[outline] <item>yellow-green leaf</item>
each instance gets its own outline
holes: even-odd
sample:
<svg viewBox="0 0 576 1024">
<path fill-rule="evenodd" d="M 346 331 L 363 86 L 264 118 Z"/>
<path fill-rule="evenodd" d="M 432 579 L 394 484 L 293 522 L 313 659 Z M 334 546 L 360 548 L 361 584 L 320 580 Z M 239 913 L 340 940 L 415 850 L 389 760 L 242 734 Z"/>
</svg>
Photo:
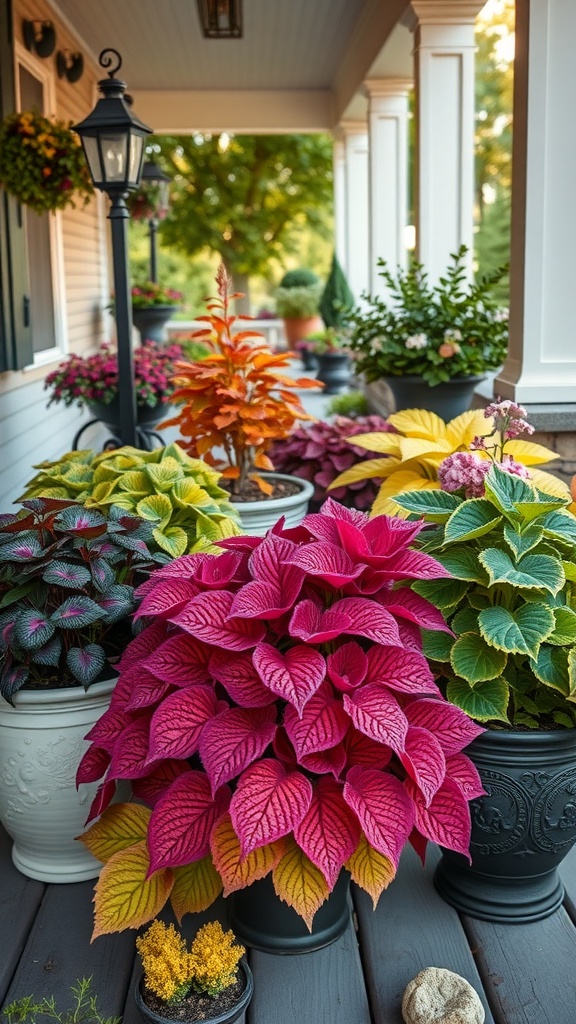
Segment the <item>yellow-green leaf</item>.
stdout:
<svg viewBox="0 0 576 1024">
<path fill-rule="evenodd" d="M 164 494 L 153 494 L 139 501 L 136 506 L 136 512 L 142 518 L 154 522 L 166 523 L 170 520 L 173 510 L 172 504 L 168 496 Z"/>
<path fill-rule="evenodd" d="M 153 919 L 165 905 L 173 884 L 173 873 L 171 869 L 161 869 L 148 878 L 150 862 L 146 842 L 143 841 L 135 846 L 122 850 L 114 855 L 104 866 L 95 888 L 94 902 L 95 906 L 93 939 L 101 935 L 121 931 L 127 928 L 137 928 Z"/>
<path fill-rule="evenodd" d="M 375 477 L 377 478 L 382 476 L 385 469 L 388 465 L 388 459 L 367 459 L 357 463 L 349 469 L 338 475 L 334 481 L 329 485 L 328 490 L 358 481 Z"/>
<path fill-rule="evenodd" d="M 350 872 L 352 879 L 372 897 L 374 910 L 383 891 L 395 877 L 395 869 L 392 862 L 369 844 L 366 838 L 363 834 L 356 850 L 345 864 L 346 869 Z"/>
<path fill-rule="evenodd" d="M 353 437 L 346 438 L 348 441 L 361 448 L 371 451 L 394 455 L 398 455 L 400 451 L 399 444 L 400 436 L 391 432 L 380 432 L 376 431 L 353 435 Z"/>
<path fill-rule="evenodd" d="M 277 895 L 296 911 L 304 920 L 309 930 L 312 930 L 313 919 L 317 911 L 329 896 L 329 889 L 324 875 L 307 857 L 292 839 L 288 850 L 282 857 L 273 872 L 273 883 Z"/>
<path fill-rule="evenodd" d="M 106 863 L 113 855 L 126 848 L 131 847 L 145 839 L 147 832 L 151 811 L 142 805 L 131 803 L 117 803 L 109 806 L 98 820 L 82 835 L 78 837 L 98 860 Z"/>
<path fill-rule="evenodd" d="M 286 845 L 283 839 L 256 849 L 243 858 L 241 853 L 240 844 L 228 813 L 221 820 L 212 831 L 211 846 L 214 864 L 224 884 L 224 895 L 227 896 L 231 893 L 247 886 L 269 874 L 276 866 L 285 850 Z"/>
<path fill-rule="evenodd" d="M 545 463 L 558 459 L 559 454 L 539 444 L 519 439 L 513 439 L 506 442 L 506 454 L 510 455 L 517 461 L 527 466 Z"/>
<path fill-rule="evenodd" d="M 417 437 L 432 440 L 446 437 L 446 423 L 436 414 L 424 409 L 411 409 L 395 413 L 388 417 L 388 421 L 397 431 L 410 437 Z"/>
<path fill-rule="evenodd" d="M 174 485 L 182 476 L 182 469 L 179 463 L 176 459 L 169 457 L 165 457 L 159 465 L 148 465 L 146 471 L 156 491 L 166 492 L 171 491 Z"/>
<path fill-rule="evenodd" d="M 483 409 L 467 411 L 450 421 L 446 428 L 446 435 L 454 451 L 468 449 L 470 444 L 475 437 L 489 434 L 492 429 L 493 421 L 485 417 Z"/>
<path fill-rule="evenodd" d="M 152 531 L 154 539 L 160 548 L 168 553 L 173 558 L 178 557 L 186 552 L 188 544 L 188 535 L 184 530 L 175 526 L 164 528 L 156 528 Z"/>
<path fill-rule="evenodd" d="M 186 508 L 190 506 L 205 506 L 211 504 L 212 500 L 204 488 L 200 487 L 194 479 L 188 478 L 183 478 L 175 483 L 171 492 L 172 498 L 176 506 L 182 508 Z"/>
<path fill-rule="evenodd" d="M 200 860 L 185 866 L 174 869 L 174 881 L 170 896 L 170 900 L 177 920 L 180 924 L 185 913 L 199 913 L 207 909 L 214 901 L 222 890 L 222 881 L 212 862 L 212 858 L 208 855 Z"/>
</svg>

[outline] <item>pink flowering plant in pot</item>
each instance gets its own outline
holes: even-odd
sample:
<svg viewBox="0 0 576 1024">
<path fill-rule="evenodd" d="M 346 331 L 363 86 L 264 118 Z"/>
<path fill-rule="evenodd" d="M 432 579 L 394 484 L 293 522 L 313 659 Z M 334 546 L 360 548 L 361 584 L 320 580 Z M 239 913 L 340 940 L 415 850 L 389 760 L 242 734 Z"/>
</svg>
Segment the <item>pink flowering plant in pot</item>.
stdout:
<svg viewBox="0 0 576 1024">
<path fill-rule="evenodd" d="M 445 578 L 446 570 L 433 556 L 412 549 L 422 524 L 384 517 L 373 518 L 328 500 L 319 514 L 309 514 L 297 528 L 284 529 L 281 519 L 265 537 L 238 537 L 221 542 L 222 554 L 184 556 L 159 569 L 140 589 L 139 617 L 146 626 L 126 650 L 110 708 L 89 734 L 91 744 L 78 771 L 78 783 L 103 779 L 90 816 L 103 814 L 81 838 L 104 865 L 95 893 L 95 935 L 138 926 L 155 917 L 169 897 L 177 917 L 207 908 L 223 888 L 225 896 L 271 873 L 275 891 L 311 925 L 315 912 L 327 898 L 343 869 L 376 900 L 395 874 L 401 851 L 409 841 L 423 857 L 428 839 L 467 856 L 470 832 L 469 800 L 482 792 L 478 775 L 462 749 L 483 730 L 441 695 L 421 649 L 421 631 L 447 633 L 447 626 L 434 604 L 411 591 L 410 583 Z M 119 780 L 131 780 L 139 804 L 110 804 Z"/>
</svg>

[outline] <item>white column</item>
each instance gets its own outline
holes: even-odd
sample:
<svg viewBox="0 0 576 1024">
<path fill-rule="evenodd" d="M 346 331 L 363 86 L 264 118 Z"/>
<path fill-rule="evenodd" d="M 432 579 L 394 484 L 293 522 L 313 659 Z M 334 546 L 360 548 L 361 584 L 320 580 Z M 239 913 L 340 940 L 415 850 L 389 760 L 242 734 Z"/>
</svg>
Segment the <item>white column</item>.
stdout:
<svg viewBox="0 0 576 1024">
<path fill-rule="evenodd" d="M 474 81 L 474 26 L 476 16 L 486 0 L 411 0 L 414 15 L 417 122 L 416 189 L 417 251 L 419 260 L 425 265 L 432 281 L 436 281 L 445 270 L 451 255 L 463 244 L 469 249 L 469 272 L 471 276 L 473 241 L 475 90 Z"/>
<path fill-rule="evenodd" d="M 576 5 L 573 0 L 517 0 L 513 156 L 510 329 L 509 355 L 502 373 L 495 380 L 494 393 L 524 403 L 574 403 L 576 399 L 576 324 L 574 279 L 576 263 L 576 203 L 574 197 L 574 169 L 576 165 L 576 132 L 573 125 L 576 106 L 576 62 L 573 55 L 576 36 Z"/>
<path fill-rule="evenodd" d="M 368 136 L 366 123 L 345 121 L 341 125 L 344 138 L 346 167 L 345 174 L 346 240 L 346 254 L 345 265 L 348 282 L 357 302 L 363 292 L 369 291 L 370 284 L 369 263 L 368 166 Z"/>
<path fill-rule="evenodd" d="M 405 231 L 407 220 L 408 146 L 408 129 L 409 95 L 413 82 L 408 79 L 391 78 L 368 80 L 363 84 L 368 97 L 369 151 L 369 217 L 371 294 L 385 295 L 386 287 L 378 272 L 377 259 L 384 259 L 393 274 L 398 266 L 405 268 L 407 261 Z"/>
<path fill-rule="evenodd" d="M 336 256 L 343 270 L 347 273 L 346 261 L 347 257 L 346 244 L 346 157 L 345 144 L 342 132 L 338 130 L 334 133 L 333 154 L 333 180 L 334 202 L 334 227 Z"/>
</svg>

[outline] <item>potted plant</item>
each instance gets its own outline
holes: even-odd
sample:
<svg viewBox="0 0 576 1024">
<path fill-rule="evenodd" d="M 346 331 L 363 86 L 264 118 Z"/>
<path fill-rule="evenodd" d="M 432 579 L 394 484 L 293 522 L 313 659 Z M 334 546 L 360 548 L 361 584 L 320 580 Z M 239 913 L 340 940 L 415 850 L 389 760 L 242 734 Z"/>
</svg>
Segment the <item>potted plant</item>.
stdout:
<svg viewBox="0 0 576 1024">
<path fill-rule="evenodd" d="M 324 384 L 324 394 L 339 394 L 347 389 L 351 375 L 350 358 L 347 348 L 347 338 L 342 328 L 326 327 L 326 328 L 308 335 L 305 341 L 317 364 L 317 380 Z"/>
<path fill-rule="evenodd" d="M 560 498 L 569 498 L 568 488 L 562 481 L 536 467 L 559 458 L 557 454 L 543 446 L 525 439 L 532 427 L 525 425 L 522 438 L 506 437 L 506 419 L 492 414 L 500 407 L 492 403 L 483 410 L 469 410 L 447 423 L 427 409 L 411 409 L 388 416 L 387 422 L 392 431 L 384 433 L 380 431 L 355 435 L 354 446 L 375 455 L 345 470 L 329 485 L 329 489 L 347 487 L 379 478 L 380 489 L 372 507 L 373 514 L 405 515 L 396 500 L 396 495 L 405 490 L 439 489 L 438 468 L 449 455 L 473 451 L 475 439 L 484 435 L 497 436 L 500 449 L 505 442 L 507 453 L 527 468 L 530 479 L 537 487 Z M 488 450 L 477 449 L 474 457 L 486 460 L 486 469 L 490 463 Z"/>
<path fill-rule="evenodd" d="M 277 315 L 283 318 L 286 340 L 290 349 L 298 349 L 298 345 L 310 333 L 323 327 L 322 320 L 319 314 L 319 303 L 322 291 L 322 284 L 316 273 L 303 268 L 287 272 L 282 279 L 276 291 L 276 305 Z"/>
<path fill-rule="evenodd" d="M 355 305 L 354 296 L 349 286 L 345 275 L 335 253 L 333 255 L 330 273 L 320 300 L 319 308 L 324 324 L 328 327 L 340 328 L 344 326 L 348 315 Z"/>
<path fill-rule="evenodd" d="M 104 778 L 94 809 L 98 814 L 113 795 L 116 781 L 131 779 L 138 804 L 111 805 L 82 838 L 95 855 L 106 862 L 95 891 L 95 935 L 139 925 L 155 916 L 169 897 L 177 915 L 206 909 L 222 890 L 229 895 L 250 886 L 248 918 L 239 892 L 232 902 L 232 927 L 241 940 L 263 947 L 296 951 L 321 945 L 336 938 L 348 924 L 347 873 L 376 900 L 393 877 L 402 848 L 409 840 L 422 854 L 428 840 L 440 841 L 466 855 L 470 826 L 468 800 L 480 792 L 477 776 L 462 749 L 482 730 L 441 696 L 421 651 L 420 629 L 445 632 L 444 619 L 431 603 L 410 591 L 409 581 L 445 577 L 446 571 L 432 556 L 411 549 L 421 524 L 365 515 L 328 500 L 319 514 L 310 514 L 295 530 L 276 525 L 264 538 L 242 537 L 222 542 L 223 554 L 186 556 L 154 572 L 138 612 L 146 627 L 126 650 L 111 707 L 91 735 L 92 743 L 78 771 L 79 783 Z M 288 935 L 279 938 L 276 928 L 288 913 Z M 134 895 L 129 904 L 121 897 L 126 885 Z"/>
<path fill-rule="evenodd" d="M 115 435 L 119 433 L 118 357 L 111 343 L 103 343 L 97 352 L 87 356 L 70 355 L 53 371 L 45 377 L 44 388 L 51 391 L 48 405 L 61 402 L 66 406 L 77 404 L 80 408 L 85 407 Z M 134 375 L 139 433 L 139 441 L 146 447 L 150 444 L 146 434 L 158 423 L 165 411 L 174 390 L 170 377 L 176 361 L 183 357 L 183 348 L 176 344 L 160 347 L 151 342 L 145 342 L 134 350 Z M 74 448 L 80 438 L 77 433 Z"/>
<path fill-rule="evenodd" d="M 487 461 L 472 452 L 454 453 L 439 467 L 441 490 L 408 492 L 396 497 L 402 508 L 429 523 L 422 549 L 433 553 L 453 578 L 432 589 L 428 583 L 416 582 L 414 591 L 431 599 L 443 611 L 452 632 L 425 638 L 424 650 L 449 701 L 489 729 L 470 746 L 470 755 L 478 767 L 485 791 L 472 805 L 471 867 L 452 852 L 444 854 L 435 878 L 442 896 L 465 913 L 490 920 L 523 922 L 543 918 L 559 907 L 563 892 L 556 867 L 576 840 L 575 796 L 576 792 L 576 606 L 575 593 L 576 519 L 567 509 L 568 501 L 542 492 L 527 479 L 527 470 L 491 438 L 477 438 L 478 451 L 490 450 L 493 458 Z M 507 401 L 491 410 L 507 436 L 517 438 L 524 428 L 525 409 Z"/>
<path fill-rule="evenodd" d="M 76 206 L 76 199 L 88 204 L 93 192 L 90 175 L 78 137 L 70 130 L 70 126 L 59 120 L 46 118 L 36 111 L 10 113 L 0 123 L 0 186 L 37 214 L 64 209 L 68 206 Z"/>
<path fill-rule="evenodd" d="M 39 471 L 29 482 L 20 500 L 36 497 L 67 498 L 106 514 L 112 508 L 119 507 L 149 523 L 152 531 L 149 541 L 151 550 L 163 552 L 171 558 L 197 551 L 216 551 L 217 542 L 240 532 L 238 515 L 225 490 L 218 485 L 219 474 L 205 463 L 189 456 L 175 443 L 149 452 L 127 447 L 97 454 L 94 450 L 70 451 L 57 460 L 43 462 L 36 467 Z"/>
<path fill-rule="evenodd" d="M 95 787 L 75 791 L 75 773 L 86 745 L 82 738 L 110 702 L 116 675 L 113 665 L 130 639 L 130 616 L 135 607 L 134 587 L 137 575 L 157 562 L 147 546 L 152 526 L 117 509 L 111 509 L 108 519 L 73 502 L 39 498 L 24 502 L 20 512 L 0 516 L 0 744 L 3 756 L 0 777 L 0 819 L 14 841 L 13 861 L 24 874 L 45 881 L 74 881 L 95 877 L 100 865 L 73 839 L 81 830 Z"/>
<path fill-rule="evenodd" d="M 166 324 L 178 310 L 184 295 L 180 292 L 151 281 L 147 281 L 142 284 L 134 285 L 131 290 L 132 302 L 132 319 L 134 325 L 140 333 L 142 342 L 149 341 L 160 345 L 164 339 L 164 329 Z"/>
<path fill-rule="evenodd" d="M 367 296 L 365 306 L 355 309 L 346 320 L 350 329 L 349 347 L 358 373 L 363 374 L 367 383 L 384 380 L 393 392 L 397 411 L 421 406 L 448 421 L 468 409 L 474 389 L 488 371 L 497 369 L 505 360 L 508 340 L 507 312 L 499 308 L 490 291 L 508 269 L 503 267 L 471 284 L 466 279 L 465 263 L 467 250 L 463 245 L 451 258 L 451 262 L 440 282 L 431 287 L 422 264 L 414 261 L 406 271 L 399 270 L 395 279 L 384 261 L 378 260 L 389 295 L 387 299 Z"/>
<path fill-rule="evenodd" d="M 143 1018 L 151 1024 L 176 1019 L 185 1023 L 202 1021 L 206 1024 L 231 1024 L 243 1015 L 252 998 L 253 990 L 252 974 L 244 957 L 245 947 L 235 944 L 235 936 L 231 930 L 224 932 L 219 921 L 208 922 L 198 930 L 189 948 L 185 940 L 173 925 L 154 920 L 145 933 L 136 939 L 136 946 L 142 962 L 143 976 L 141 983 L 135 990 L 136 1003 Z"/>
<path fill-rule="evenodd" d="M 376 416 L 362 416 L 352 419 L 347 416 L 338 415 L 330 419 L 295 428 L 286 440 L 274 444 L 271 453 L 271 459 L 281 472 L 301 477 L 314 484 L 314 492 L 310 507 L 310 511 L 318 511 L 326 496 L 326 491 L 343 471 L 356 464 L 358 459 L 366 458 L 366 453 L 352 442 L 354 435 L 375 431 L 381 433 L 392 429 L 387 422 Z M 360 480 L 332 489 L 331 496 L 348 507 L 366 510 L 372 505 L 377 495 L 380 481 L 376 479 Z"/>
<path fill-rule="evenodd" d="M 287 438 L 297 421 L 310 420 L 295 390 L 319 386 L 316 381 L 305 378 L 293 379 L 282 373 L 292 357 L 289 353 L 274 353 L 260 341 L 260 333 L 247 330 L 231 333 L 236 321 L 245 318 L 232 316 L 229 309 L 231 281 L 225 268 L 222 264 L 216 277 L 218 296 L 210 301 L 209 315 L 199 318 L 209 325 L 195 334 L 210 346 L 211 352 L 196 364 L 178 364 L 173 380 L 176 386 L 172 401 L 181 407 L 177 415 L 164 422 L 160 426 L 177 426 L 182 436 L 181 444 L 191 456 L 203 458 L 211 465 L 220 469 L 238 509 L 244 531 L 257 534 L 274 523 L 282 513 L 293 526 L 305 513 L 312 489 L 306 481 L 278 476 L 266 477 L 275 469 L 268 453 L 274 441 Z"/>
</svg>

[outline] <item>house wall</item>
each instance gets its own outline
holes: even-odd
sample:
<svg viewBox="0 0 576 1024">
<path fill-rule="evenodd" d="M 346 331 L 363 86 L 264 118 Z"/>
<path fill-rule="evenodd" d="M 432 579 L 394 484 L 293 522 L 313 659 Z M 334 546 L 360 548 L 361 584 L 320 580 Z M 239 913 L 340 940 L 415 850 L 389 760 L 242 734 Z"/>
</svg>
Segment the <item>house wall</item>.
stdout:
<svg viewBox="0 0 576 1024">
<path fill-rule="evenodd" d="M 88 415 L 76 408 L 67 409 L 59 405 L 46 408 L 47 394 L 43 389 L 43 378 L 61 361 L 57 358 L 20 371 L 0 373 L 0 511 L 7 510 L 31 474 L 31 464 L 55 457 L 70 449 L 75 432 Z M 61 221 L 61 258 L 57 271 L 63 297 L 63 322 L 59 340 L 64 352 L 85 352 L 109 336 L 110 320 L 104 309 L 110 298 L 108 279 L 106 200 L 98 193 L 86 207 L 68 208 L 57 215 Z M 62 120 L 76 122 L 85 117 L 94 106 L 99 75 L 85 54 L 85 67 L 83 77 L 76 84 L 58 78 L 56 67 L 57 49 L 82 50 L 78 41 L 45 0 L 13 0 L 15 41 L 24 46 L 22 20 L 52 20 L 56 30 L 56 49 L 51 56 L 42 60 L 34 54 L 29 55 L 41 71 L 49 70 L 56 107 L 51 113 Z"/>
</svg>

